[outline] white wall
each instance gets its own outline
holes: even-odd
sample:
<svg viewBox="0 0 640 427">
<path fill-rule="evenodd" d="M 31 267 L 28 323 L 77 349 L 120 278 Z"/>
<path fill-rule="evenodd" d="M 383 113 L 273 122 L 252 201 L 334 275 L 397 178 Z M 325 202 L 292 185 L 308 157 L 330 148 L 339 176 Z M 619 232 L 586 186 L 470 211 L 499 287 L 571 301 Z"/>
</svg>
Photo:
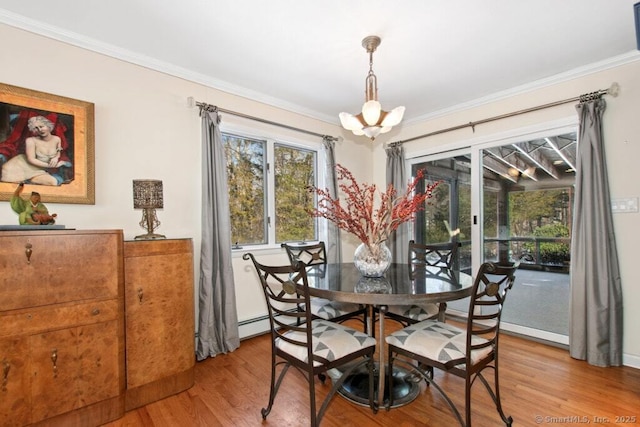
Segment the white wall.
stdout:
<svg viewBox="0 0 640 427">
<path fill-rule="evenodd" d="M 142 213 L 133 209 L 131 188 L 133 178 L 163 179 L 165 207 L 157 213 L 162 224 L 158 231 L 170 238 L 189 237 L 194 238 L 196 283 L 200 238 L 200 119 L 196 109 L 187 108 L 187 97 L 232 110 L 324 134 L 345 137 L 337 146 L 337 161 L 351 170 L 356 177 L 384 185 L 385 159 L 382 142 L 405 139 L 451 126 L 569 97 L 607 87 L 615 80 L 621 85 L 619 98 L 607 98 L 608 106 L 605 116 L 605 136 L 612 194 L 614 198 L 640 196 L 640 186 L 634 172 L 638 168 L 640 123 L 637 117 L 637 104 L 640 99 L 640 62 L 622 66 L 524 95 L 417 124 L 404 124 L 374 143 L 362 138 L 355 138 L 337 126 L 285 111 L 75 47 L 5 25 L 0 23 L 0 40 L 8 40 L 1 53 L 0 82 L 95 103 L 96 205 L 49 204 L 49 209 L 59 214 L 58 223 L 76 229 L 123 228 L 127 240 L 144 232 L 138 225 Z M 633 333 L 634 325 L 640 324 L 640 292 L 633 260 L 640 237 L 637 214 L 619 214 L 614 217 L 619 249 L 625 305 L 625 362 L 640 367 L 640 336 Z M 534 124 L 576 114 L 573 105 L 553 109 L 479 126 L 473 135 L 470 130 L 458 131 L 406 144 L 408 154 Z M 244 260 L 234 259 L 239 318 L 241 322 L 264 314 L 259 286 Z M 5 200 L 0 205 L 0 224 L 17 224 L 17 218 Z M 247 121 L 223 113 L 223 123 L 246 126 Z M 346 260 L 353 252 L 356 242 L 348 238 L 343 247 Z M 264 254 L 282 260 L 282 253 Z"/>
</svg>

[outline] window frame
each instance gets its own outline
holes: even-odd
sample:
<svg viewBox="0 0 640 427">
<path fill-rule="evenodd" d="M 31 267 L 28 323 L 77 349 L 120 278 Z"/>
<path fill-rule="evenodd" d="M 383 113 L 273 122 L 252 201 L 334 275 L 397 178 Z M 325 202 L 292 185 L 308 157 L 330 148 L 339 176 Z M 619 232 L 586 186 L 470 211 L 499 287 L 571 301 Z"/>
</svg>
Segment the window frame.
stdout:
<svg viewBox="0 0 640 427">
<path fill-rule="evenodd" d="M 266 148 L 265 155 L 267 166 L 265 195 L 266 215 L 266 237 L 267 242 L 258 244 L 239 244 L 238 248 L 232 241 L 232 253 L 242 253 L 248 250 L 255 251 L 281 249 L 281 243 L 276 240 L 275 213 L 275 170 L 274 165 L 276 145 L 286 146 L 316 152 L 316 187 L 326 188 L 326 174 L 324 165 L 326 161 L 324 146 L 322 141 L 313 141 L 311 136 L 306 140 L 294 135 L 290 135 L 272 130 L 241 126 L 232 124 L 221 124 L 220 129 L 222 134 L 230 134 L 245 138 L 266 141 Z M 317 217 L 315 223 L 317 239 L 312 241 L 326 240 L 326 228 L 321 225 Z"/>
</svg>

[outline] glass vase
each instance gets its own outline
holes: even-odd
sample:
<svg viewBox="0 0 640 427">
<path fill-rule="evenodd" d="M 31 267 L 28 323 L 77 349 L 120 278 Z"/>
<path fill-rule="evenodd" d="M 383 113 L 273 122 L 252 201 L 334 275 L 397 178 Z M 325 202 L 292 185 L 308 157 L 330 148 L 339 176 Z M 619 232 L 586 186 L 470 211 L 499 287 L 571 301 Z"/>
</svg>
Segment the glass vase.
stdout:
<svg viewBox="0 0 640 427">
<path fill-rule="evenodd" d="M 367 277 L 382 277 L 389 267 L 391 263 L 391 252 L 384 242 L 378 244 L 370 247 L 362 243 L 356 248 L 354 255 L 354 262 L 355 266 L 362 276 Z"/>
</svg>

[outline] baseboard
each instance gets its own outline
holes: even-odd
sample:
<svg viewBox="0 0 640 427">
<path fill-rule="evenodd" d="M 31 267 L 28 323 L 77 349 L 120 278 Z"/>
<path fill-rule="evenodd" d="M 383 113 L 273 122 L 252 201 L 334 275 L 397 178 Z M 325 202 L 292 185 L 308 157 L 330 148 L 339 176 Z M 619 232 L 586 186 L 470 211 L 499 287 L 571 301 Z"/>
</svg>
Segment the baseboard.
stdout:
<svg viewBox="0 0 640 427">
<path fill-rule="evenodd" d="M 239 323 L 239 336 L 241 340 L 248 339 L 266 333 L 268 333 L 270 329 L 269 320 L 267 316 L 258 318 L 250 319 Z"/>
<path fill-rule="evenodd" d="M 627 354 L 623 354 L 623 365 L 626 366 L 632 367 L 638 369 L 640 369 L 640 356 Z"/>
</svg>

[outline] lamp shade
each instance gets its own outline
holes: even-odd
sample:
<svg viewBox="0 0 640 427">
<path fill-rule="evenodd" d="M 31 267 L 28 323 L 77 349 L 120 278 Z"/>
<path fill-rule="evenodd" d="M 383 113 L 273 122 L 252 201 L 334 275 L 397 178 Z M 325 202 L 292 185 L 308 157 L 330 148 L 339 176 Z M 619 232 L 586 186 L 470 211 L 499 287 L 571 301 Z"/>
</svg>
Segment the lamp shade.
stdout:
<svg viewBox="0 0 640 427">
<path fill-rule="evenodd" d="M 405 110 L 405 106 L 401 106 L 395 108 L 388 113 L 382 122 L 380 126 L 387 127 L 392 127 L 400 123 L 403 117 Z"/>
<path fill-rule="evenodd" d="M 134 209 L 155 208 L 163 208 L 163 185 L 161 180 L 133 180 L 133 195 Z"/>
<path fill-rule="evenodd" d="M 341 112 L 339 116 L 342 126 L 346 129 L 354 132 L 358 130 L 362 129 L 363 125 L 358 119 L 357 117 L 351 114 L 345 112 Z"/>
<path fill-rule="evenodd" d="M 381 105 L 377 100 L 369 100 L 364 103 L 362 109 L 362 113 L 364 120 L 368 126 L 373 126 L 377 124 L 382 110 Z"/>
</svg>

